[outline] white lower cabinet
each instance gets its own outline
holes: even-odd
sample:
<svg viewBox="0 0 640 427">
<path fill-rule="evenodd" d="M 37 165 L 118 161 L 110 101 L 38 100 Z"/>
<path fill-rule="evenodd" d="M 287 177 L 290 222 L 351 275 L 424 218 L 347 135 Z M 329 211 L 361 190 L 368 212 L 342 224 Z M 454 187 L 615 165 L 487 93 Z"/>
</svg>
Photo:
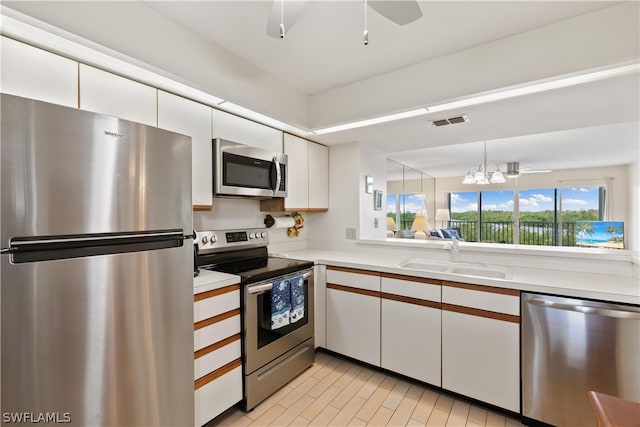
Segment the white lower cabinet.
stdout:
<svg viewBox="0 0 640 427">
<path fill-rule="evenodd" d="M 434 280 L 396 276 L 382 273 L 382 286 L 381 367 L 436 386 L 441 386 L 441 311 L 440 307 L 441 289 L 440 282 Z"/>
<path fill-rule="evenodd" d="M 326 302 L 326 344 L 328 349 L 353 358 L 380 367 L 380 277 L 379 273 L 358 272 L 357 270 L 338 269 L 334 267 L 327 267 Z"/>
<path fill-rule="evenodd" d="M 242 377 L 239 284 L 232 284 L 200 293 L 194 295 L 194 353 L 195 425 L 202 426 L 238 402 L 242 399 Z"/>
<path fill-rule="evenodd" d="M 446 281 L 443 286 L 442 337 L 442 388 L 515 412 L 520 412 L 520 393 L 519 314 L 511 314 L 514 308 L 518 307 L 519 295 L 518 291 L 484 289 L 467 285 L 453 284 L 449 287 Z"/>
</svg>

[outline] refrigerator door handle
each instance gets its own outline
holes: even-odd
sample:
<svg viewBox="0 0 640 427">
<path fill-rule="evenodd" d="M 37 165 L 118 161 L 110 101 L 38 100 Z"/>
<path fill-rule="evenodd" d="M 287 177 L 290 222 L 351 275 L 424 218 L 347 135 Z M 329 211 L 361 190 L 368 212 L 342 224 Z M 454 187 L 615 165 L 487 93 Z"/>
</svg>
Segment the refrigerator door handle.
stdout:
<svg viewBox="0 0 640 427">
<path fill-rule="evenodd" d="M 83 237 L 73 237 L 47 238 L 38 240 L 24 239 L 18 238 L 12 239 L 11 243 L 13 248 L 28 247 L 38 245 L 62 243 L 72 245 L 87 245 L 93 243 L 99 243 L 106 240 L 111 240 L 115 243 L 130 239 L 175 238 L 180 238 L 189 237 L 183 235 L 182 232 L 170 231 L 165 232 L 139 233 L 132 234 L 128 233 L 124 234 L 98 235 Z"/>
</svg>

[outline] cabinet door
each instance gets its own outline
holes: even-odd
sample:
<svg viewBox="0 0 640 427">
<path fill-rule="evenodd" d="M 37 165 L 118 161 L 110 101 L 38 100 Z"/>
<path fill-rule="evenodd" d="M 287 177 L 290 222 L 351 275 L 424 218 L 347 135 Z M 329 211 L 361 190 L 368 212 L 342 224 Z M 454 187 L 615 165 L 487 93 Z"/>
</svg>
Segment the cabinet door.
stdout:
<svg viewBox="0 0 640 427">
<path fill-rule="evenodd" d="M 310 210 L 324 210 L 328 209 L 329 203 L 329 148 L 319 144 L 309 142 L 308 147 L 309 156 L 308 157 L 308 178 L 309 182 L 308 197 L 309 202 L 308 206 Z"/>
<path fill-rule="evenodd" d="M 380 298 L 363 294 L 334 289 L 333 290 L 328 283 L 326 296 L 327 348 L 333 351 L 376 366 L 380 366 Z"/>
<path fill-rule="evenodd" d="M 520 411 L 519 368 L 519 324 L 511 322 L 449 311 L 442 311 L 442 388 L 449 390 L 516 412 Z"/>
<path fill-rule="evenodd" d="M 120 118 L 152 126 L 157 126 L 157 89 L 114 74 L 97 69 L 80 63 L 80 101 L 79 105 L 81 109 L 114 116 Z"/>
<path fill-rule="evenodd" d="M 287 196 L 284 201 L 286 210 L 307 210 L 309 202 L 309 176 L 308 161 L 309 145 L 307 141 L 303 139 L 289 134 L 284 134 L 284 151 L 288 157 L 288 161 Z"/>
<path fill-rule="evenodd" d="M 414 304 L 382 299 L 382 308 L 381 367 L 433 385 L 441 386 L 441 310 Z"/>
<path fill-rule="evenodd" d="M 263 125 L 223 111 L 214 109 L 213 112 L 213 138 L 220 138 L 276 152 L 283 152 L 283 135 L 282 131 Z"/>
<path fill-rule="evenodd" d="M 5 37 L 1 37 L 0 52 L 0 72 L 0 92 L 43 101 L 75 108 L 78 108 L 78 63 L 46 51 Z"/>
<path fill-rule="evenodd" d="M 200 206 L 212 206 L 212 133 L 211 129 L 212 117 L 212 111 L 211 107 L 162 91 L 158 91 L 158 127 L 191 136 L 192 140 L 192 197 L 193 205 Z"/>
</svg>

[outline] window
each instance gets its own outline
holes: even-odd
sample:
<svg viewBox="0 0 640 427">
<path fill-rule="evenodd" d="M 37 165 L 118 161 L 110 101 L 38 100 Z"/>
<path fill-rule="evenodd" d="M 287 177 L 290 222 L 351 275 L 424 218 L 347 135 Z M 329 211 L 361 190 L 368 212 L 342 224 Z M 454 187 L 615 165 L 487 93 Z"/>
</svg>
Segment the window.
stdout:
<svg viewBox="0 0 640 427">
<path fill-rule="evenodd" d="M 459 229 L 464 240 L 473 242 L 516 243 L 528 245 L 552 245 L 576 246 L 576 236 L 580 236 L 577 227 L 585 221 L 603 221 L 605 211 L 606 187 L 602 186 L 587 187 L 545 188 L 536 189 L 449 193 L 449 206 L 451 213 L 450 227 Z M 609 234 L 613 234 L 613 225 Z"/>
</svg>

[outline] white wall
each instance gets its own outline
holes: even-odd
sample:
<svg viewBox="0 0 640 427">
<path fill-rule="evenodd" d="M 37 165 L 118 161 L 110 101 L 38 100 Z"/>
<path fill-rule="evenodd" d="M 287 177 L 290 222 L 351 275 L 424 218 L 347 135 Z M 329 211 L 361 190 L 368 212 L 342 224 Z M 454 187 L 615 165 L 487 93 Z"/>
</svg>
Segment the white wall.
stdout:
<svg viewBox="0 0 640 427">
<path fill-rule="evenodd" d="M 386 175 L 386 154 L 379 150 L 360 145 L 360 163 L 358 179 L 359 211 L 359 231 L 358 235 L 359 239 L 386 239 L 386 198 L 387 194 Z M 373 189 L 383 191 L 383 200 L 382 209 L 378 211 L 374 210 L 374 194 L 365 192 L 365 176 L 372 176 L 374 181 Z"/>
<path fill-rule="evenodd" d="M 360 160 L 360 144 L 356 143 L 343 144 L 329 147 L 329 209 L 327 213 L 310 217 L 310 224 L 308 236 L 308 245 L 312 248 L 321 248 L 341 250 L 355 250 L 355 240 L 348 240 L 345 236 L 347 227 L 358 229 L 360 218 L 359 210 L 360 206 L 359 196 L 360 186 Z"/>
<path fill-rule="evenodd" d="M 640 159 L 627 166 L 628 174 L 628 197 L 629 215 L 626 223 L 626 232 L 628 233 L 629 249 L 635 252 L 635 257 L 640 258 L 640 173 Z"/>
</svg>

